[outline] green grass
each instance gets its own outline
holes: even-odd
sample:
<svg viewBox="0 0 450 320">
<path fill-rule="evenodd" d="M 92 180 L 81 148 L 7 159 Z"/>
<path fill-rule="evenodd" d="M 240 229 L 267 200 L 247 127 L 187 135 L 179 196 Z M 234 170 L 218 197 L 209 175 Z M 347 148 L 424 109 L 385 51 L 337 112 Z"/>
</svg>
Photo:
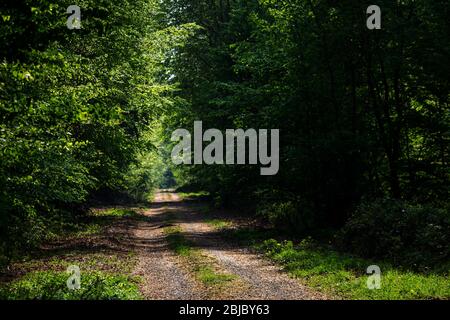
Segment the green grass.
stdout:
<svg viewBox="0 0 450 320">
<path fill-rule="evenodd" d="M 198 192 L 179 192 L 178 195 L 184 200 L 198 200 L 207 198 L 210 196 L 209 192 L 204 191 L 200 191 Z"/>
<path fill-rule="evenodd" d="M 100 210 L 96 211 L 93 215 L 96 217 L 101 217 L 120 218 L 140 218 L 143 216 L 141 215 L 135 211 L 130 209 L 124 209 L 112 208 L 114 209 Z"/>
<path fill-rule="evenodd" d="M 45 271 L 37 271 L 28 274 L 21 278 L 1 287 L 0 288 L 0 299 L 3 300 L 138 300 L 142 299 L 138 286 L 138 279 L 122 275 L 116 275 L 98 272 L 81 273 L 80 289 L 76 290 L 72 290 L 67 287 L 67 281 L 71 275 L 65 272 Z"/>
<path fill-rule="evenodd" d="M 225 274 L 219 273 L 216 271 L 210 266 L 205 265 L 207 266 L 201 266 L 196 270 L 197 276 L 201 282 L 208 286 L 220 286 L 237 278 L 237 276 L 230 274 Z"/>
<path fill-rule="evenodd" d="M 426 274 L 409 270 L 403 267 L 395 267 L 387 262 L 365 259 L 353 255 L 337 252 L 328 246 L 324 246 L 307 239 L 296 245 L 289 241 L 283 242 L 272 239 L 278 235 L 275 230 L 253 229 L 251 227 L 231 230 L 223 230 L 224 237 L 242 244 L 249 245 L 266 254 L 270 259 L 283 266 L 286 271 L 306 284 L 332 296 L 339 298 L 354 299 L 390 300 L 413 299 L 450 299 L 450 282 L 448 278 L 449 272 L 430 272 Z M 367 280 L 369 276 L 366 272 L 367 268 L 372 265 L 378 265 L 381 269 L 381 289 L 371 290 L 367 289 Z"/>
<path fill-rule="evenodd" d="M 422 274 L 393 267 L 387 263 L 368 260 L 336 252 L 330 249 L 311 244 L 310 241 L 304 241 L 298 245 L 294 245 L 289 241 L 282 243 L 272 240 L 267 240 L 255 246 L 274 261 L 280 264 L 293 276 L 299 278 L 306 284 L 333 296 L 349 299 L 397 300 L 410 299 L 450 299 L 450 282 L 447 275 L 439 274 Z M 367 288 L 368 275 L 365 270 L 371 265 L 378 265 L 381 269 L 381 288 L 373 290 Z"/>
<path fill-rule="evenodd" d="M 125 255 L 120 255 L 101 253 L 88 253 L 74 249 L 67 253 L 60 253 L 55 256 L 46 257 L 44 254 L 42 257 L 24 257 L 22 261 L 14 263 L 11 267 L 26 272 L 30 270 L 64 270 L 71 265 L 78 265 L 83 270 L 92 271 L 101 270 L 99 271 L 108 270 L 113 272 L 117 271 L 130 272 L 136 262 L 136 252 L 129 252 Z"/>
<path fill-rule="evenodd" d="M 28 299 L 51 300 L 105 300 L 116 299 L 133 300 L 141 298 L 138 288 L 139 278 L 123 275 L 131 273 L 137 261 L 135 251 L 120 255 L 106 252 L 89 253 L 75 249 L 68 252 L 64 252 L 48 257 L 44 256 L 31 258 L 12 264 L 11 268 L 21 274 L 26 274 L 10 282 L 0 284 L 0 300 L 24 300 Z M 81 289 L 72 291 L 67 288 L 66 282 L 70 275 L 65 272 L 70 265 L 79 266 L 81 273 Z"/>
<path fill-rule="evenodd" d="M 219 271 L 214 267 L 214 263 L 210 258 L 203 255 L 200 249 L 195 248 L 193 243 L 184 237 L 181 227 L 177 226 L 165 227 L 164 232 L 170 248 L 178 255 L 186 259 L 187 264 L 194 274 L 197 279 L 207 287 L 221 287 L 227 283 L 237 278 L 237 276 L 231 274 L 227 274 Z"/>
<path fill-rule="evenodd" d="M 225 220 L 217 219 L 208 219 L 203 221 L 216 229 L 223 229 L 228 228 L 231 226 L 231 222 Z"/>
<path fill-rule="evenodd" d="M 75 222 L 61 222 L 55 230 L 50 230 L 46 240 L 54 240 L 62 238 L 81 238 L 101 233 L 104 227 L 111 224 L 111 220 L 128 218 L 137 219 L 145 219 L 147 218 L 133 210 L 127 209 L 115 209 L 97 210 L 92 212 L 86 217 Z"/>
<path fill-rule="evenodd" d="M 168 241 L 169 247 L 172 250 L 177 254 L 183 256 L 187 257 L 192 256 L 193 250 L 192 243 L 185 238 L 182 234 L 182 230 L 179 226 L 170 227 L 164 228 L 164 232 L 166 235 L 166 240 Z"/>
<path fill-rule="evenodd" d="M 105 224 L 95 219 L 89 219 L 88 222 L 86 218 L 85 221 L 80 222 L 76 223 L 65 223 L 64 225 L 60 225 L 56 227 L 48 228 L 43 242 L 48 241 L 53 241 L 63 239 L 85 238 L 94 235 L 101 233 Z M 23 252 L 22 254 L 24 255 L 27 253 Z"/>
<path fill-rule="evenodd" d="M 89 216 L 90 224 L 94 225 L 96 224 L 102 226 L 107 226 L 111 224 L 115 220 L 128 219 L 138 221 L 146 221 L 148 218 L 144 215 L 139 213 L 137 210 L 139 210 L 138 208 L 134 209 L 120 208 L 109 208 L 111 209 L 94 210 Z"/>
<path fill-rule="evenodd" d="M 99 250 L 91 251 L 85 246 L 97 240 L 97 236 L 101 236 L 105 226 L 111 225 L 116 219 L 142 217 L 132 210 L 122 209 L 111 209 L 95 211 L 78 223 L 72 223 L 63 226 L 66 232 L 61 234 L 54 234 L 54 239 L 60 244 L 69 244 L 69 248 L 59 247 L 59 244 L 46 250 L 36 250 L 10 262 L 8 267 L 14 271 L 14 280 L 0 284 L 0 299 L 8 299 L 13 300 L 18 299 L 69 300 L 90 299 L 94 300 L 115 299 L 141 299 L 138 287 L 138 278 L 123 275 L 131 273 L 137 262 L 136 253 L 132 251 L 125 254 L 112 251 Z M 66 282 L 70 275 L 65 272 L 69 265 L 79 266 L 81 273 L 81 289 L 72 291 L 67 288 Z M 122 235 L 118 234 L 116 240 Z"/>
</svg>

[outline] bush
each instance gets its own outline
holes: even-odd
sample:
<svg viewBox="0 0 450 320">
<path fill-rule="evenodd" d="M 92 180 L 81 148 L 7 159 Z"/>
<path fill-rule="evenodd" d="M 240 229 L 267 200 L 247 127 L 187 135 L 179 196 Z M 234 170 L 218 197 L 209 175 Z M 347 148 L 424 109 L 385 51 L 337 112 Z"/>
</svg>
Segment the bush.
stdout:
<svg viewBox="0 0 450 320">
<path fill-rule="evenodd" d="M 0 266 L 5 265 L 9 262 L 9 260 L 15 257 L 20 250 L 27 249 L 34 246 L 42 240 L 46 233 L 44 231 L 44 226 L 45 226 L 43 217 L 37 214 L 36 210 L 32 206 L 24 204 L 19 201 L 14 201 L 14 204 L 3 210 L 0 215 Z"/>
<path fill-rule="evenodd" d="M 403 201 L 387 199 L 382 199 L 371 202 L 362 202 L 337 236 L 337 243 L 342 248 L 367 257 L 387 258 L 396 263 L 401 262 L 413 265 L 427 266 L 448 261 L 450 257 L 450 216 L 448 210 L 436 208 L 431 206 L 409 204 Z"/>
<path fill-rule="evenodd" d="M 292 200 L 272 203 L 265 203 L 257 208 L 257 214 L 265 218 L 278 229 L 285 230 L 299 234 L 301 234 L 310 229 L 314 226 L 313 212 L 310 206 L 303 201 L 299 200 L 296 201 Z"/>
</svg>

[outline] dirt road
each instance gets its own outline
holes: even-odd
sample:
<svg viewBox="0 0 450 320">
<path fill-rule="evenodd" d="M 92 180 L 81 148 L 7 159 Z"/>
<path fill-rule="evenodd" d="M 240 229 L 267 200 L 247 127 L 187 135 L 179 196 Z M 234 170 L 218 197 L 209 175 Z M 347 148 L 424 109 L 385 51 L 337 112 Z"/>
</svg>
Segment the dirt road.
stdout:
<svg viewBox="0 0 450 320">
<path fill-rule="evenodd" d="M 136 224 L 133 231 L 132 240 L 139 257 L 139 263 L 134 273 L 144 279 L 142 286 L 142 293 L 146 299 L 258 299 L 284 299 L 288 300 L 301 299 L 324 299 L 322 295 L 304 286 L 297 280 L 291 278 L 263 257 L 253 252 L 247 248 L 226 242 L 214 228 L 205 222 L 206 217 L 194 202 L 182 201 L 178 195 L 170 191 L 161 191 L 156 194 L 153 206 L 142 213 L 147 217 Z M 207 260 L 214 272 L 218 272 L 232 276 L 234 280 L 225 286 L 221 286 L 212 290 L 195 276 L 188 257 L 181 257 L 171 250 L 167 241 L 167 235 L 164 230 L 168 227 L 175 227 L 180 230 L 180 235 L 191 243 L 202 258 Z"/>
</svg>

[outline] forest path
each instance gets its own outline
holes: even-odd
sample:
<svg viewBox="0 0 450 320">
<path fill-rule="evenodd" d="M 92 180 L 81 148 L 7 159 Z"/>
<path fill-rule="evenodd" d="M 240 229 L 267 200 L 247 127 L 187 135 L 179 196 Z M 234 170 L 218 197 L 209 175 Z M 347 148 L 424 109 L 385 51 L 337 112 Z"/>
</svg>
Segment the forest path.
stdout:
<svg viewBox="0 0 450 320">
<path fill-rule="evenodd" d="M 171 191 L 160 190 L 155 196 L 155 200 L 150 209 L 145 210 L 146 219 L 136 225 L 134 231 L 134 239 L 139 257 L 139 262 L 135 272 L 144 278 L 142 290 L 145 299 L 242 299 L 269 300 L 273 299 L 286 300 L 324 299 L 324 296 L 302 285 L 299 281 L 289 277 L 286 273 L 263 257 L 246 248 L 225 240 L 215 228 L 206 222 L 208 218 L 207 214 L 199 206 L 199 202 L 184 201 L 176 194 Z M 167 228 L 177 228 L 179 235 L 189 242 L 201 256 L 202 262 L 206 259 L 215 271 L 232 276 L 236 280 L 231 281 L 226 285 L 211 289 L 207 284 L 200 282 L 194 271 L 190 258 L 177 255 L 171 249 L 167 240 Z"/>
<path fill-rule="evenodd" d="M 154 300 L 195 300 L 204 299 L 204 295 L 198 290 L 195 282 L 185 270 L 181 267 L 175 254 L 169 249 L 164 229 L 170 209 L 169 205 L 170 201 L 170 194 L 157 193 L 152 208 L 144 213 L 147 219 L 138 222 L 134 228 L 133 237 L 132 241 L 139 257 L 138 264 L 134 272 L 136 275 L 141 276 L 144 280 L 141 290 L 145 299 Z"/>
</svg>

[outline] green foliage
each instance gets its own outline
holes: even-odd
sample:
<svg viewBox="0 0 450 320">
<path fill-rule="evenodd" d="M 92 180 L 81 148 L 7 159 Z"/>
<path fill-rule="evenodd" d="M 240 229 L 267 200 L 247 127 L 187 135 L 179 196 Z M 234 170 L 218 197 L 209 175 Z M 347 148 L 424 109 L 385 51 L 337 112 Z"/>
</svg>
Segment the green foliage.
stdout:
<svg viewBox="0 0 450 320">
<path fill-rule="evenodd" d="M 173 168 L 175 176 L 182 185 L 209 191 L 218 205 L 245 207 L 258 212 L 280 229 L 292 231 L 300 236 L 318 229 L 338 229 L 344 226 L 361 199 L 390 197 L 430 207 L 444 207 L 448 204 L 450 181 L 448 158 L 450 151 L 449 65 L 446 58 L 450 52 L 448 37 L 448 6 L 444 0 L 430 2 L 426 0 L 394 2 L 386 0 L 378 1 L 383 13 L 381 30 L 371 31 L 366 28 L 365 14 L 368 4 L 360 1 L 244 0 L 225 2 L 166 0 L 162 6 L 172 27 L 194 22 L 199 27 L 165 64 L 178 88 L 165 123 L 167 144 L 170 145 L 170 133 L 177 128 L 192 130 L 194 120 L 202 120 L 204 127 L 224 130 L 230 128 L 280 128 L 280 170 L 277 176 L 261 177 L 257 166 L 181 166 Z M 417 234 L 414 245 L 400 244 L 402 248 L 417 245 L 414 256 L 425 250 L 424 260 L 440 261 L 449 255 L 442 253 L 443 230 L 435 232 L 428 222 L 421 228 L 416 228 L 415 218 L 405 220 Z M 381 236 L 361 228 L 361 237 L 371 237 L 374 244 Z M 347 249 L 362 252 L 365 245 L 347 241 Z M 393 230 L 389 242 L 398 235 Z M 423 235 L 423 241 L 416 240 Z"/>
<path fill-rule="evenodd" d="M 163 109 L 172 103 L 168 97 L 174 86 L 168 83 L 163 63 L 169 49 L 181 43 L 188 27 L 182 29 L 166 28 L 158 1 L 150 0 L 103 2 L 87 0 L 79 4 L 82 12 L 82 30 L 68 30 L 66 26 L 68 1 L 61 1 L 56 4 L 46 0 L 37 2 L 29 0 L 18 3 L 2 2 L 0 9 L 3 18 L 0 29 L 0 74 L 0 256 L 12 257 L 15 251 L 32 247 L 47 237 L 54 216 L 65 216 L 64 211 L 72 215 L 79 214 L 85 202 L 99 192 L 124 191 L 139 200 L 144 200 L 160 182 L 162 164 L 155 149 L 158 141 L 154 139 Z"/>
<path fill-rule="evenodd" d="M 386 258 L 397 263 L 424 266 L 434 266 L 443 265 L 450 260 L 450 216 L 447 210 L 424 205 L 413 205 L 406 202 L 388 199 L 363 202 L 338 235 L 339 244 L 343 248 L 350 248 L 361 256 Z"/>
<path fill-rule="evenodd" d="M 306 203 L 299 201 L 287 201 L 285 202 L 270 202 L 260 205 L 257 210 L 257 214 L 263 217 L 278 229 L 282 230 L 283 229 L 298 234 L 302 234 L 311 229 L 314 225 L 314 214 L 312 209 Z"/>
<path fill-rule="evenodd" d="M 162 128 L 160 123 L 155 122 L 150 130 L 141 137 L 143 147 L 147 145 L 151 147 L 147 147 L 141 148 L 137 154 L 134 162 L 130 165 L 126 174 L 124 183 L 126 192 L 134 199 L 141 202 L 149 202 L 153 194 L 153 191 L 163 183 L 164 179 L 164 173 L 168 170 L 167 166 L 163 161 L 163 157 L 160 151 L 162 142 L 160 137 Z"/>
<path fill-rule="evenodd" d="M 81 276 L 81 284 L 79 290 L 70 290 L 67 286 L 68 274 L 63 272 L 45 271 L 47 272 L 36 272 L 30 273 L 20 279 L 0 288 L 0 299 L 5 300 L 138 300 L 142 298 L 135 279 L 121 275 L 113 275 L 99 272 L 91 273 L 83 273 Z"/>
<path fill-rule="evenodd" d="M 448 274 L 422 274 L 396 268 L 384 263 L 366 260 L 349 255 L 342 254 L 317 245 L 309 239 L 302 241 L 298 246 L 289 241 L 281 243 L 272 239 L 259 244 L 258 248 L 266 253 L 268 257 L 283 265 L 286 270 L 295 277 L 299 277 L 304 283 L 333 296 L 354 299 L 393 300 L 404 299 L 450 299 L 450 285 L 447 278 Z M 368 275 L 365 270 L 371 265 L 378 265 L 381 269 L 381 288 L 373 290 L 367 288 Z"/>
</svg>

